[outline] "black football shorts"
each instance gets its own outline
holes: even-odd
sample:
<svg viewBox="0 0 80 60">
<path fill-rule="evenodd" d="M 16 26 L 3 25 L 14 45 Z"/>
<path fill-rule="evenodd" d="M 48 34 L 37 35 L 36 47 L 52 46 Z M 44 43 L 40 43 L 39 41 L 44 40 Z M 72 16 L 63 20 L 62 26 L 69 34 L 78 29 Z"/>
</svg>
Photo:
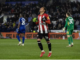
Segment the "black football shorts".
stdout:
<svg viewBox="0 0 80 60">
<path fill-rule="evenodd" d="M 38 39 L 42 39 L 43 38 L 47 41 L 49 41 L 50 36 L 49 33 L 38 33 L 37 38 Z"/>
</svg>

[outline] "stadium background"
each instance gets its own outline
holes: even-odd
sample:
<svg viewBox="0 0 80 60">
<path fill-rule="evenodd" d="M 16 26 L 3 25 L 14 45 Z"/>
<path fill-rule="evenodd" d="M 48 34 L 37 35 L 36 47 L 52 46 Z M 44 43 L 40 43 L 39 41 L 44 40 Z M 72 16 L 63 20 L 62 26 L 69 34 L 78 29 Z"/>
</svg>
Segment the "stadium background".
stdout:
<svg viewBox="0 0 80 60">
<path fill-rule="evenodd" d="M 68 60 L 72 59 L 73 60 L 73 59 L 77 60 L 77 59 L 79 60 L 80 58 L 80 40 L 77 40 L 77 39 L 79 36 L 80 35 L 76 32 L 80 30 L 80 0 L 0 0 L 0 58 L 1 60 L 3 59 L 12 60 L 12 59 L 16 60 L 19 59 L 17 60 L 23 59 L 21 60 L 28 59 L 26 60 L 31 59 L 31 60 L 33 59 L 37 60 L 40 59 L 42 60 L 43 59 L 47 60 L 48 59 L 52 60 L 57 59 L 55 60 L 59 59 L 63 60 L 68 59 Z M 34 29 L 35 31 L 37 30 L 37 26 L 33 28 L 32 29 L 33 25 L 32 22 L 34 18 L 37 18 L 37 16 L 39 13 L 39 9 L 41 6 L 45 6 L 47 10 L 46 9 L 46 13 L 50 14 L 49 15 L 51 20 L 51 24 L 49 25 L 50 35 L 51 39 L 50 40 L 52 44 L 52 56 L 48 58 L 47 56 L 48 54 L 48 49 L 47 44 L 43 38 L 42 42 L 43 46 L 46 53 L 45 54 L 41 59 L 39 56 L 40 52 L 41 54 L 39 47 L 38 49 L 37 40 L 36 38 L 35 40 L 37 33 L 33 33 Z M 65 33 L 63 33 L 61 29 L 64 27 L 65 21 L 65 15 L 66 11 L 70 11 L 72 14 L 73 19 L 74 17 L 75 23 L 75 29 L 73 34 L 74 42 L 74 46 L 70 48 L 67 48 L 68 43 L 67 39 L 64 39 L 63 37 L 67 38 Z M 16 31 L 18 23 L 19 13 L 23 13 L 26 20 L 26 33 L 25 37 L 28 39 L 25 39 L 25 46 L 19 46 L 17 45 L 18 41 L 17 39 L 10 39 L 12 38 L 16 38 Z"/>
<path fill-rule="evenodd" d="M 75 28 L 74 32 L 78 32 L 76 31 L 80 30 L 80 2 L 79 2 L 80 0 L 64 0 L 66 1 L 62 0 L 16 0 L 18 1 L 14 0 L 0 0 L 0 32 L 13 32 L 12 33 L 16 32 L 18 23 L 19 15 L 21 13 L 23 13 L 23 16 L 26 20 L 26 32 L 31 32 L 36 31 L 37 33 L 37 26 L 34 27 L 32 22 L 35 17 L 37 20 L 37 16 L 39 13 L 39 9 L 41 6 L 45 6 L 46 8 L 46 13 L 49 14 L 50 20 L 51 20 L 51 24 L 49 26 L 48 24 L 50 32 L 55 32 L 53 33 L 57 32 L 56 33 L 62 32 L 62 28 L 64 27 L 65 23 L 65 14 L 67 11 L 71 12 L 73 18 L 74 18 L 75 23 L 74 30 Z M 8 36 L 8 34 L 5 33 L 7 35 L 5 36 L 4 35 L 3 33 L 4 38 L 5 37 L 10 37 L 9 35 L 11 35 L 12 36 L 10 33 Z M 78 33 L 77 36 L 79 36 Z"/>
</svg>

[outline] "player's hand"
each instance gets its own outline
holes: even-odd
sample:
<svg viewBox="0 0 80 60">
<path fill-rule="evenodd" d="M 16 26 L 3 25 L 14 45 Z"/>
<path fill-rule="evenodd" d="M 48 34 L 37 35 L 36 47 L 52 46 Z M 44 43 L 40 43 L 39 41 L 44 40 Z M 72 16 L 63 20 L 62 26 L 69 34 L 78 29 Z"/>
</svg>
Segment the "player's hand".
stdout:
<svg viewBox="0 0 80 60">
<path fill-rule="evenodd" d="M 43 21 L 42 25 L 46 25 L 45 21 L 44 23 Z"/>
<path fill-rule="evenodd" d="M 46 21 L 46 17 L 44 16 L 42 19 L 43 23 L 44 22 Z"/>
<path fill-rule="evenodd" d="M 65 27 L 61 30 L 63 30 L 64 33 L 65 31 Z"/>
<path fill-rule="evenodd" d="M 18 31 L 19 33 L 19 29 L 18 27 Z"/>
</svg>

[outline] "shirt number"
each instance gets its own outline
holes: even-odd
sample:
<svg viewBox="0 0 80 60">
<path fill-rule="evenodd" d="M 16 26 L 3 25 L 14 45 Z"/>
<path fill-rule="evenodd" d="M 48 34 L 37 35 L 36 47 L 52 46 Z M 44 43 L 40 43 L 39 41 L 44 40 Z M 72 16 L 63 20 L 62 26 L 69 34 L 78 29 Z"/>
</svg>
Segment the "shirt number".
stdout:
<svg viewBox="0 0 80 60">
<path fill-rule="evenodd" d="M 73 19 L 69 19 L 69 24 L 73 24 Z"/>
<path fill-rule="evenodd" d="M 25 21 L 26 20 L 22 19 L 22 25 L 25 25 Z"/>
</svg>

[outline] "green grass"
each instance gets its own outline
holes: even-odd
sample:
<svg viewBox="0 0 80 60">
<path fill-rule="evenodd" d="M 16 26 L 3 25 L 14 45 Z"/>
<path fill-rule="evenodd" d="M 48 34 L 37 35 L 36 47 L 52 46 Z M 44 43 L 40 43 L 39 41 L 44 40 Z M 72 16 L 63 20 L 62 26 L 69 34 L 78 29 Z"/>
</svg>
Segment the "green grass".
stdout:
<svg viewBox="0 0 80 60">
<path fill-rule="evenodd" d="M 25 46 L 19 46 L 17 45 L 18 43 L 17 39 L 0 39 L 0 59 L 80 59 L 80 40 L 74 40 L 74 46 L 70 48 L 65 47 L 68 45 L 68 41 L 66 40 L 60 40 L 54 39 L 56 40 L 51 39 L 52 47 L 52 56 L 48 58 L 47 56 L 48 54 L 48 49 L 47 44 L 45 40 L 42 40 L 42 42 L 45 52 L 46 52 L 43 57 L 40 58 L 39 56 L 41 52 L 37 44 L 37 40 L 35 39 L 26 39 L 25 42 Z"/>
</svg>

